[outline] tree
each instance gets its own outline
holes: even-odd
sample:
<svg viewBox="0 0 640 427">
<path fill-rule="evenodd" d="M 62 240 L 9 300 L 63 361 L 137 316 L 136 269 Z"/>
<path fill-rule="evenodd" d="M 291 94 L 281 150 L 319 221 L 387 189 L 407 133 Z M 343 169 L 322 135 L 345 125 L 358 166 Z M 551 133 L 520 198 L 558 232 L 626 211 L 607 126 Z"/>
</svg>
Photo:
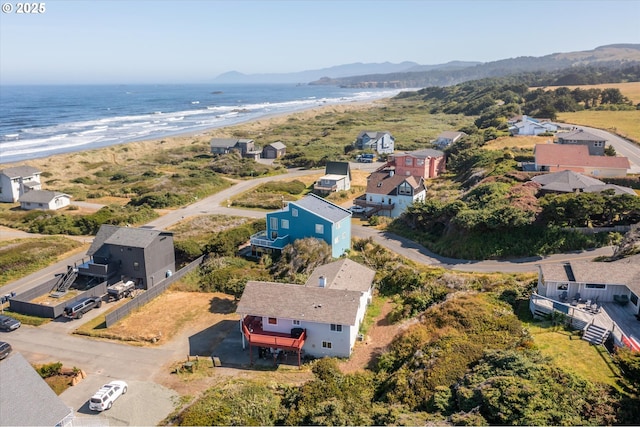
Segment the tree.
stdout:
<svg viewBox="0 0 640 427">
<path fill-rule="evenodd" d="M 325 241 L 315 238 L 296 239 L 292 244 L 285 246 L 279 259 L 273 264 L 272 273 L 279 278 L 294 282 L 300 282 L 304 276 L 308 276 L 316 267 L 326 264 L 332 260 L 331 248 Z"/>
</svg>

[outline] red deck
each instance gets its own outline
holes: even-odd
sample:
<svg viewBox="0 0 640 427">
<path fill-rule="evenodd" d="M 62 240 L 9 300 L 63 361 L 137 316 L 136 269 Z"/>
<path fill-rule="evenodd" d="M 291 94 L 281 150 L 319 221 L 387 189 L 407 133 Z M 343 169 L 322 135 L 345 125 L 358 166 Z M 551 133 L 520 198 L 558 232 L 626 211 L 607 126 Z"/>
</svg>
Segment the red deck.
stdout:
<svg viewBox="0 0 640 427">
<path fill-rule="evenodd" d="M 256 346 L 261 347 L 281 349 L 285 351 L 296 351 L 298 355 L 298 365 L 300 365 L 300 353 L 306 339 L 306 329 L 297 339 L 288 334 L 265 331 L 262 328 L 261 319 L 253 316 L 246 316 L 242 323 L 242 331 L 249 344 L 251 353 L 251 347 Z"/>
</svg>

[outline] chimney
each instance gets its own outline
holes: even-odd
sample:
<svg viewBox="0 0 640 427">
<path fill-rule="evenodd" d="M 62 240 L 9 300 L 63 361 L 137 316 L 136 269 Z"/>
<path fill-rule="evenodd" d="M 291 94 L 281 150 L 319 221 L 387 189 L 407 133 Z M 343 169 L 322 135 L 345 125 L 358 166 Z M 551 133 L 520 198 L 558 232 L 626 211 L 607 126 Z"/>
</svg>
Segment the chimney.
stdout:
<svg viewBox="0 0 640 427">
<path fill-rule="evenodd" d="M 320 276 L 319 279 L 319 287 L 323 288 L 326 287 L 326 277 L 324 276 Z"/>
<path fill-rule="evenodd" d="M 394 176 L 394 171 L 395 170 L 391 169 L 389 171 L 389 176 L 392 177 Z"/>
</svg>

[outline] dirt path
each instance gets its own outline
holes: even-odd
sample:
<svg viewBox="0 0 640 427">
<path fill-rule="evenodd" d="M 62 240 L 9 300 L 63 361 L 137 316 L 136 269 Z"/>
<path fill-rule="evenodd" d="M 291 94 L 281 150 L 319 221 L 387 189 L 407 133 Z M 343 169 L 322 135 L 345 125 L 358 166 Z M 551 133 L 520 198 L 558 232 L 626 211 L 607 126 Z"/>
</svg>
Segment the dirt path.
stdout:
<svg viewBox="0 0 640 427">
<path fill-rule="evenodd" d="M 351 373 L 364 370 L 386 349 L 401 328 L 401 324 L 390 324 L 387 319 L 388 315 L 392 310 L 394 306 L 393 301 L 387 300 L 383 306 L 381 312 L 368 332 L 364 341 L 356 343 L 351 357 L 340 365 L 341 369 L 344 373 Z"/>
</svg>

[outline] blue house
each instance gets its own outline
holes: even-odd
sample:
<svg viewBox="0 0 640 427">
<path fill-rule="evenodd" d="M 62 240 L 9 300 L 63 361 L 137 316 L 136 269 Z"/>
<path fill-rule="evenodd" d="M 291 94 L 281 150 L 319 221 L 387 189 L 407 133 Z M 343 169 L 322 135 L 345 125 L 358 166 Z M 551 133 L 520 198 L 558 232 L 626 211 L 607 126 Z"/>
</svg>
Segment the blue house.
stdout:
<svg viewBox="0 0 640 427">
<path fill-rule="evenodd" d="M 351 212 L 312 193 L 299 200 L 294 202 L 289 202 L 287 206 L 278 211 L 267 214 L 266 219 L 267 229 L 252 236 L 250 240 L 253 256 L 259 256 L 266 254 L 279 254 L 284 247 L 297 239 L 314 237 L 325 241 L 332 249 L 332 256 L 336 258 L 341 257 L 350 248 L 351 240 Z"/>
</svg>

